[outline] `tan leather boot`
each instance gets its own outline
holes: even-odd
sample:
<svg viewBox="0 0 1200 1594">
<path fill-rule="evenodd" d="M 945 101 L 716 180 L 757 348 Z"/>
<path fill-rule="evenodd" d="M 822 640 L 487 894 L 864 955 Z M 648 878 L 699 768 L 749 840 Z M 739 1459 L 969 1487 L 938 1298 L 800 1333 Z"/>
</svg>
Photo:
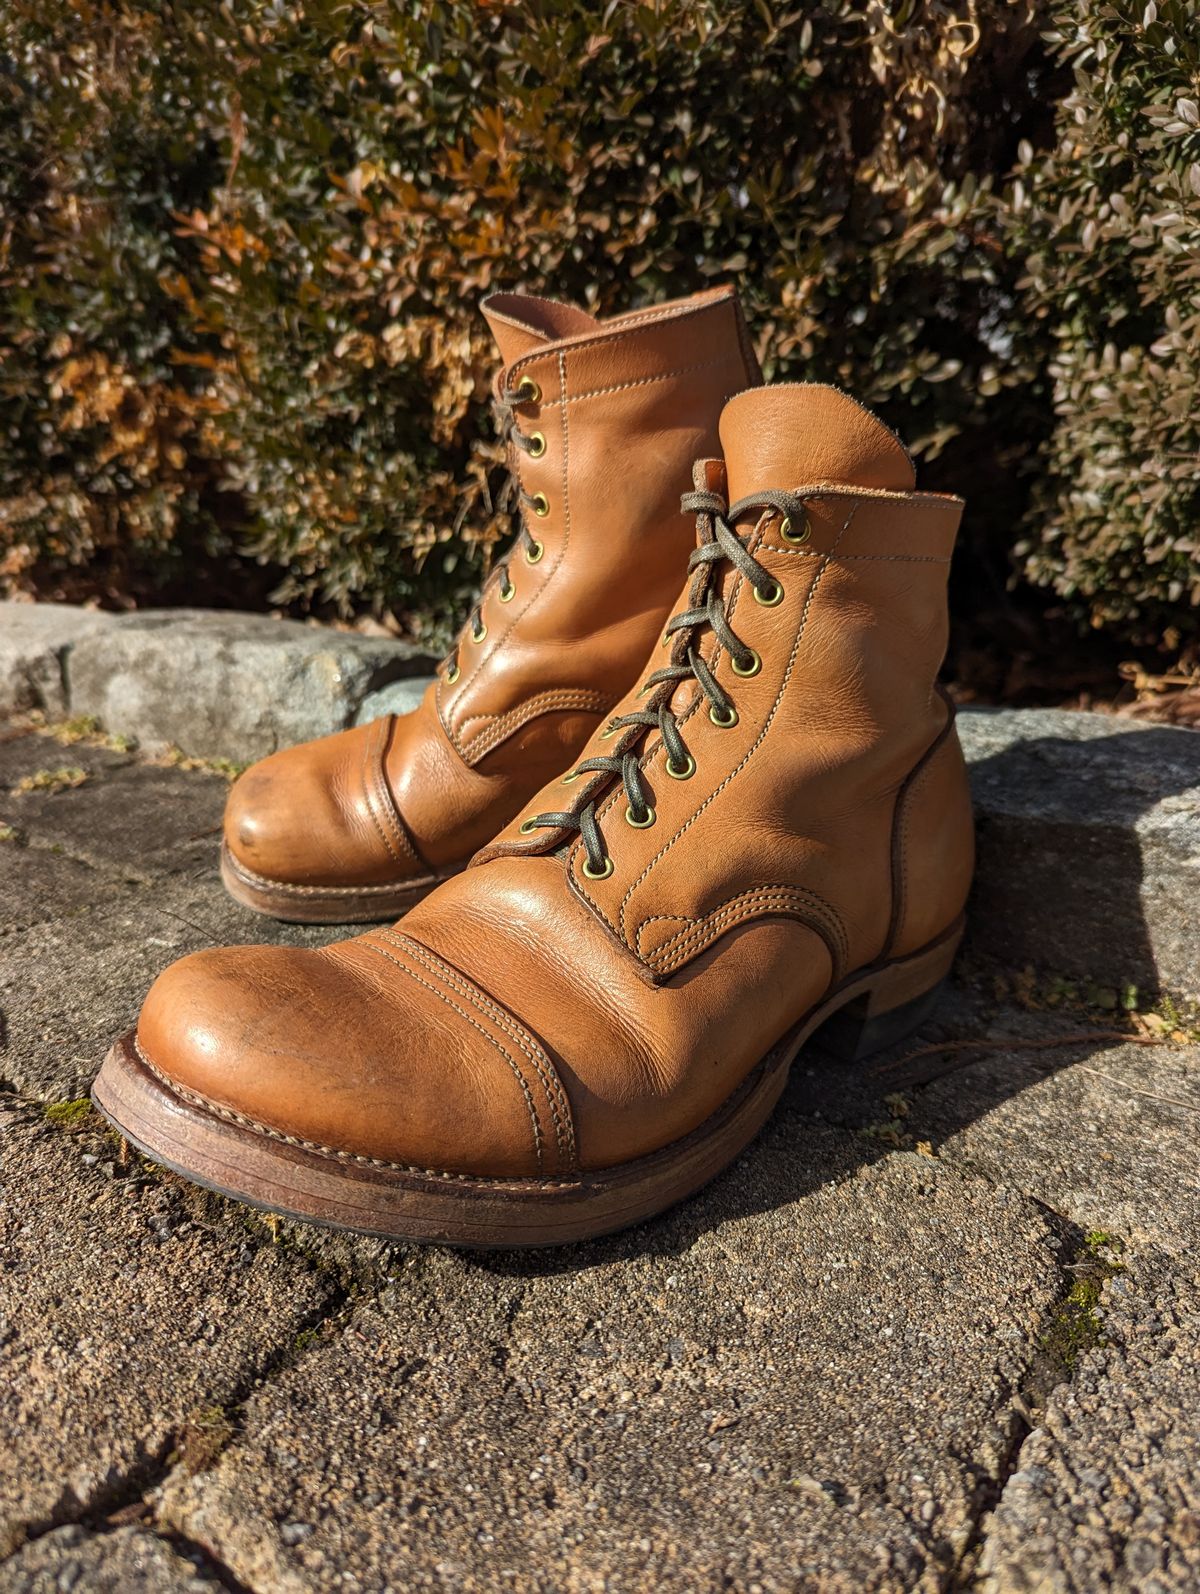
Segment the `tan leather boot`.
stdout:
<svg viewBox="0 0 1200 1594">
<path fill-rule="evenodd" d="M 694 531 L 678 505 L 696 455 L 717 448 L 717 425 L 724 401 L 759 378 L 733 290 L 721 289 L 601 322 L 576 307 L 522 295 L 495 295 L 482 306 L 504 362 L 495 382 L 495 404 L 523 509 L 517 544 L 494 572 L 454 651 L 418 708 L 273 755 L 248 770 L 232 789 L 226 814 L 221 873 L 232 896 L 251 908 L 291 921 L 344 922 L 393 918 L 469 860 L 545 782 L 559 773 L 628 689 L 669 612 Z"/>
<path fill-rule="evenodd" d="M 968 785 L 949 703 L 934 685 L 947 636 L 946 577 L 962 501 L 915 491 L 911 461 L 894 435 L 851 399 L 825 386 L 785 386 L 742 393 L 726 408 L 720 430 L 728 473 L 728 511 L 720 466 L 703 465 L 689 502 L 701 526 L 688 587 L 641 679 L 574 771 L 538 794 L 470 869 L 429 896 L 403 923 L 326 949 L 234 948 L 190 956 L 163 975 L 150 992 L 137 1030 L 110 1053 L 95 1090 L 100 1108 L 158 1162 L 270 1208 L 377 1233 L 477 1245 L 526 1245 L 578 1239 L 642 1220 L 697 1188 L 740 1153 L 770 1112 L 800 1046 L 828 1020 L 843 1048 L 858 1051 L 896 1040 L 923 1019 L 955 953 L 973 863 Z"/>
</svg>

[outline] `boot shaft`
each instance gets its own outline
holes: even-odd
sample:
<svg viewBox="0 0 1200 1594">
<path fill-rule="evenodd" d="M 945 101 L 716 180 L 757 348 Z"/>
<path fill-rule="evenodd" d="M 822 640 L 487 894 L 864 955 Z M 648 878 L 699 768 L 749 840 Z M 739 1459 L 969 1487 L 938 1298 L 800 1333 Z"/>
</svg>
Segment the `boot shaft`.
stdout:
<svg viewBox="0 0 1200 1594">
<path fill-rule="evenodd" d="M 436 707 L 446 735 L 467 763 L 476 764 L 538 715 L 571 710 L 607 711 L 633 680 L 672 600 L 695 532 L 691 518 L 680 513 L 679 498 L 696 456 L 716 451 L 721 408 L 730 396 L 759 380 L 734 291 L 720 289 L 599 323 L 577 308 L 517 295 L 497 296 L 483 307 L 506 363 L 496 380 L 496 394 L 511 409 L 515 439 L 510 461 L 521 487 L 528 537 L 513 553 L 482 599 L 479 628 L 469 630 L 458 652 L 456 673 L 439 681 Z"/>
<path fill-rule="evenodd" d="M 662 734 L 637 725 L 593 740 L 580 760 L 636 752 L 653 824 L 630 824 L 625 784 L 600 771 L 579 788 L 576 807 L 591 801 L 612 869 L 600 879 L 583 845 L 572 846 L 564 859 L 570 886 L 655 979 L 669 978 L 740 924 L 779 912 L 800 917 L 826 940 L 835 972 L 883 957 L 895 933 L 902 874 L 914 861 L 896 857 L 902 817 L 917 851 L 929 848 L 905 790 L 930 756 L 942 808 L 927 836 L 936 851 L 952 830 L 943 891 L 932 916 L 958 914 L 970 869 L 970 810 L 947 703 L 935 688 L 947 636 L 946 581 L 962 500 L 915 491 L 912 463 L 894 436 L 863 408 L 833 389 L 801 386 L 748 391 L 727 405 L 720 428 L 730 498 L 748 500 L 734 527 L 759 573 L 752 580 L 729 560 L 701 567 L 678 602 L 690 614 L 714 602 L 730 627 L 726 643 L 706 624 L 678 633 L 654 655 L 615 717 L 668 705 L 688 758 L 675 768 Z M 668 657 L 678 667 L 694 647 L 728 706 L 718 709 L 693 677 L 673 687 L 652 684 Z M 551 852 L 564 838 L 544 829 L 522 837 L 514 825 L 479 861 L 506 851 Z M 562 805 L 546 791 L 521 818 Z M 765 500 L 781 491 L 796 505 L 789 517 Z M 712 517 L 700 516 L 701 545 L 713 537 Z M 715 479 L 711 461 L 696 478 L 707 487 Z"/>
</svg>

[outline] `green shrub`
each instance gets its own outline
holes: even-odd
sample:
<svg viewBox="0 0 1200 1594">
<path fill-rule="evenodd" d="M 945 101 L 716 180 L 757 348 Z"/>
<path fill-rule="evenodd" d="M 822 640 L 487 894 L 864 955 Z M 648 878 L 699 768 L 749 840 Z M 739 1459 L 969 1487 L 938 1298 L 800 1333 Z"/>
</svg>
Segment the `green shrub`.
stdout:
<svg viewBox="0 0 1200 1594">
<path fill-rule="evenodd" d="M 1061 9 L 1053 48 L 1074 70 L 1074 84 L 1060 107 L 1054 147 L 1042 155 L 1025 149 L 1003 210 L 1011 248 L 1026 257 L 1016 323 L 1053 392 L 1055 425 L 1039 451 L 1026 530 L 1017 550 L 1032 581 L 1053 587 L 1093 624 L 1133 635 L 1193 623 L 1200 604 L 1200 66 L 1200 7 L 1185 0 L 1130 2 Z"/>
<path fill-rule="evenodd" d="M 149 5 L 12 0 L 0 20 L 0 194 L 6 215 L 0 241 L 0 578 L 13 588 L 145 593 L 248 557 L 293 610 L 418 610 L 418 628 L 442 629 L 508 524 L 491 507 L 498 463 L 483 404 L 494 357 L 476 307 L 486 291 L 523 286 L 609 310 L 735 277 L 769 375 L 831 379 L 862 395 L 914 444 L 929 485 L 967 487 L 967 596 L 1016 567 L 1122 637 L 1157 635 L 1194 617 L 1196 230 L 1196 6 L 1175 0 L 1150 21 L 1121 4 L 985 0 L 828 0 L 820 8 L 781 4 L 473 0 Z"/>
<path fill-rule="evenodd" d="M 163 100 L 143 18 L 117 9 L 17 3 L 0 15 L 0 578 L 10 589 L 43 585 L 74 570 L 99 593 L 124 593 L 138 569 L 184 567 L 223 546 L 216 519 L 220 443 L 212 429 L 208 382 L 185 363 L 198 344 L 191 313 L 163 292 L 163 280 L 182 269 L 170 214 L 189 191 L 206 202 L 222 172 L 216 148 L 179 107 Z"/>
</svg>

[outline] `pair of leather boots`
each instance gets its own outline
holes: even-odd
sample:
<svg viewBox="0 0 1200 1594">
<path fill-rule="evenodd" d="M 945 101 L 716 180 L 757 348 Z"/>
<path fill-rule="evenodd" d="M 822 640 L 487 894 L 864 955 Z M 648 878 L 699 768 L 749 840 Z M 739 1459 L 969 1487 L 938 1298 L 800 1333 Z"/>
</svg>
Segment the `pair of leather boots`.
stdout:
<svg viewBox="0 0 1200 1594">
<path fill-rule="evenodd" d="M 826 385 L 762 386 L 734 293 L 720 290 L 601 322 L 565 303 L 502 294 L 483 306 L 501 354 L 494 401 L 521 500 L 521 530 L 419 708 L 267 758 L 232 789 L 223 850 L 224 880 L 240 902 L 281 918 L 324 922 L 405 919 L 320 950 L 240 946 L 188 956 L 157 979 L 134 1032 L 115 1045 L 94 1086 L 97 1105 L 139 1148 L 187 1177 L 274 1211 L 393 1237 L 492 1247 L 573 1241 L 641 1221 L 697 1189 L 739 1154 L 771 1113 L 797 1052 L 818 1029 L 849 1056 L 895 1041 L 922 1021 L 957 949 L 973 857 L 972 811 L 951 705 L 935 684 L 947 637 L 946 578 L 962 500 L 916 491 L 913 463 L 897 438 L 856 401 Z"/>
</svg>

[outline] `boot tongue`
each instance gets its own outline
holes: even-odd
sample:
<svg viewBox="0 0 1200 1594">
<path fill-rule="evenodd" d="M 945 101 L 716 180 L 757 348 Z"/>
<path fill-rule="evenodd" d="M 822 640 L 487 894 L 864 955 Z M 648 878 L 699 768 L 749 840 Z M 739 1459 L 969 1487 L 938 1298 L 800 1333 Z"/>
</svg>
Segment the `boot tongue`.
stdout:
<svg viewBox="0 0 1200 1594">
<path fill-rule="evenodd" d="M 595 318 L 576 306 L 530 295 L 501 293 L 490 296 L 481 304 L 482 312 L 495 338 L 503 364 L 507 367 L 531 352 L 561 339 L 593 330 L 599 325 Z"/>
<path fill-rule="evenodd" d="M 729 502 L 767 488 L 786 489 L 825 483 L 907 492 L 915 488 L 915 472 L 911 459 L 897 437 L 861 404 L 833 387 L 816 384 L 787 384 L 747 390 L 726 404 L 718 428 L 729 475 Z"/>
</svg>

